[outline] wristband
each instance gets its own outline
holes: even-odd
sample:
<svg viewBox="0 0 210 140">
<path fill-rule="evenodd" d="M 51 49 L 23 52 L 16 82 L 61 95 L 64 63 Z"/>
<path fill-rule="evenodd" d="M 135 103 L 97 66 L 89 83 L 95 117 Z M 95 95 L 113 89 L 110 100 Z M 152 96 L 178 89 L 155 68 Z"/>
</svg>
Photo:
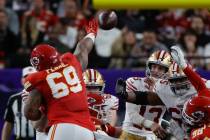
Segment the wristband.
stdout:
<svg viewBox="0 0 210 140">
<path fill-rule="evenodd" d="M 94 33 L 90 33 L 88 34 L 83 38 L 90 38 L 94 43 L 95 39 L 95 34 Z"/>
<path fill-rule="evenodd" d="M 151 128 L 154 122 L 146 119 L 144 119 L 142 123 L 142 125 L 146 128 Z"/>
</svg>

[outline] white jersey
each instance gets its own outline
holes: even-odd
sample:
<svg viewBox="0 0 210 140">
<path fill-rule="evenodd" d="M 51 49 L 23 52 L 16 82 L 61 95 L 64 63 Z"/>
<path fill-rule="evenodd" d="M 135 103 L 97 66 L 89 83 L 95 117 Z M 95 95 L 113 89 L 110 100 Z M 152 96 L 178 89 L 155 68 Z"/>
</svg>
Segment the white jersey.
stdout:
<svg viewBox="0 0 210 140">
<path fill-rule="evenodd" d="M 197 92 L 193 86 L 191 86 L 191 87 L 186 94 L 184 94 L 181 96 L 175 95 L 171 89 L 168 81 L 166 80 L 158 80 L 156 83 L 155 90 L 157 91 L 155 91 L 158 95 L 167 108 L 167 109 L 171 114 L 173 119 L 179 122 L 181 126 L 182 122 L 182 115 L 181 113 L 184 103 L 189 99 L 197 94 Z M 207 87 L 210 88 L 210 80 L 202 79 L 204 80 Z"/>
<path fill-rule="evenodd" d="M 47 140 L 47 134 L 43 132 L 40 132 L 36 131 L 36 140 Z"/>
<path fill-rule="evenodd" d="M 100 94 L 92 93 L 88 93 L 87 95 L 88 99 L 88 103 L 89 109 L 91 116 L 97 118 L 97 119 L 105 121 L 107 123 L 111 123 L 112 116 L 111 111 L 114 110 L 118 110 L 119 103 L 119 99 L 116 97 L 112 95 L 108 94 Z"/>
<path fill-rule="evenodd" d="M 141 136 L 147 137 L 152 137 L 156 139 L 156 137 L 155 135 L 150 129 L 141 127 L 141 124 L 138 119 L 143 117 L 148 120 L 153 121 L 160 124 L 160 122 L 159 122 L 163 116 L 166 110 L 166 108 L 163 104 L 163 106 L 159 105 L 158 106 L 154 106 L 146 105 L 148 106 L 142 105 L 138 105 L 126 102 L 126 110 L 125 119 L 123 123 L 123 130 L 129 133 L 130 133 Z M 127 79 L 126 84 L 126 89 L 128 92 L 131 91 L 148 91 L 147 84 L 143 81 L 147 78 L 134 77 L 130 77 L 132 78 Z"/>
<path fill-rule="evenodd" d="M 186 94 L 184 94 L 181 96 L 175 95 L 173 91 L 171 89 L 168 81 L 166 80 L 159 80 L 156 82 L 156 86 L 155 88 L 156 92 L 160 98 L 167 108 L 167 109 L 171 114 L 173 119 L 177 121 L 181 126 L 182 122 L 182 116 L 181 111 L 185 102 L 190 98 L 193 96 L 195 96 L 197 93 L 193 86 L 191 86 L 191 87 Z"/>
</svg>

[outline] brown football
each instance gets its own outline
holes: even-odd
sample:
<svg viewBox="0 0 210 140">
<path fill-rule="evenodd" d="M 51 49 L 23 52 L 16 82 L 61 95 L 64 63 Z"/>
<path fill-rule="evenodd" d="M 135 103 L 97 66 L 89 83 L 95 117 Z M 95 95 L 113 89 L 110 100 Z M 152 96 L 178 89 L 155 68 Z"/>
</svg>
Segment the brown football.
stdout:
<svg viewBox="0 0 210 140">
<path fill-rule="evenodd" d="M 113 11 L 104 11 L 100 13 L 99 13 L 98 17 L 99 27 L 104 30 L 109 30 L 113 28 L 117 25 L 117 16 L 115 12 Z"/>
</svg>

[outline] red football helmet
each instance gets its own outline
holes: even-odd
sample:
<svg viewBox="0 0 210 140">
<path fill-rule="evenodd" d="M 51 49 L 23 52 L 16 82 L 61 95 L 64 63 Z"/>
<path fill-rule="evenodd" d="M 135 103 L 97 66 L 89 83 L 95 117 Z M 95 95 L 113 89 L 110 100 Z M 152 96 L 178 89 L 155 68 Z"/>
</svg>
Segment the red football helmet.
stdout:
<svg viewBox="0 0 210 140">
<path fill-rule="evenodd" d="M 206 123 L 208 123 L 210 120 L 210 98 L 203 96 L 197 96 L 193 97 L 186 102 L 183 109 L 182 114 L 183 119 L 184 123 L 192 127 L 199 127 Z"/>
<path fill-rule="evenodd" d="M 60 64 L 59 55 L 58 51 L 53 47 L 47 44 L 40 44 L 36 46 L 35 47 L 31 53 L 31 56 L 30 61 L 32 66 L 36 68 L 37 71 L 39 71 L 51 68 L 52 67 L 56 66 Z"/>
</svg>

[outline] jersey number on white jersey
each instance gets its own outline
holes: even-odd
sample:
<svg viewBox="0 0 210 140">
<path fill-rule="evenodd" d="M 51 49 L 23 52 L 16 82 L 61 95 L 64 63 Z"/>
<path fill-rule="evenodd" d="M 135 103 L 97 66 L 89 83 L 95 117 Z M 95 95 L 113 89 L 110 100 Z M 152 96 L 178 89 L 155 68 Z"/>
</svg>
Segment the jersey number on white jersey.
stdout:
<svg viewBox="0 0 210 140">
<path fill-rule="evenodd" d="M 159 122 L 159 119 L 162 113 L 162 108 L 154 107 L 153 107 L 149 109 L 149 113 L 156 113 L 155 117 L 154 115 L 154 120 L 151 120 L 157 123 Z M 139 114 L 142 116 L 144 116 L 144 115 L 146 111 L 146 106 L 142 106 L 141 105 Z"/>
</svg>

